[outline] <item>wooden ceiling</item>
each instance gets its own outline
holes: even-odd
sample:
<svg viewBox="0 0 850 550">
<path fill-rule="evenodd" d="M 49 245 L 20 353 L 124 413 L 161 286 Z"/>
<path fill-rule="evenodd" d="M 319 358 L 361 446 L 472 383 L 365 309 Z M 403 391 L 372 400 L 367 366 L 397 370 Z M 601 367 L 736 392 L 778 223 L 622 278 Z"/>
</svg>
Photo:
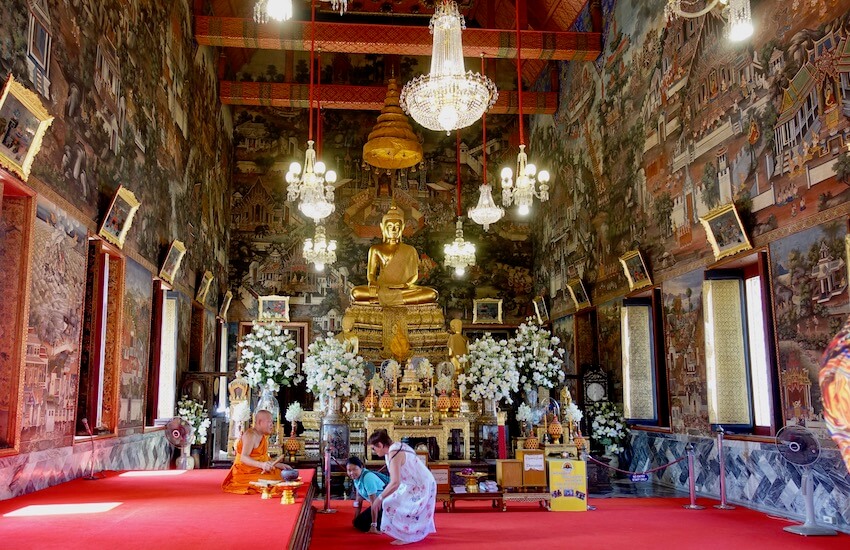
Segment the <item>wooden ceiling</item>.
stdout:
<svg viewBox="0 0 850 550">
<path fill-rule="evenodd" d="M 601 32 L 582 33 L 568 32 L 588 0 L 459 0 L 458 4 L 466 19 L 468 28 L 463 34 L 464 54 L 469 57 L 516 58 L 516 1 L 519 5 L 522 40 L 523 79 L 526 84 L 535 80 L 551 60 L 594 60 L 601 52 Z M 255 0 L 194 0 L 195 16 L 195 38 L 199 44 L 221 47 L 222 63 L 219 71 L 223 104 L 307 107 L 300 85 L 293 83 L 243 83 L 233 81 L 236 72 L 249 62 L 257 49 L 292 51 L 308 51 L 310 44 L 310 1 L 294 0 L 294 20 L 283 23 L 256 24 L 252 17 Z M 434 0 L 350 0 L 347 12 L 341 16 L 333 10 L 328 1 L 318 1 L 315 32 L 316 48 L 324 53 L 333 53 L 429 56 L 431 44 L 428 21 L 433 13 Z M 371 109 L 381 107 L 372 97 L 377 92 L 364 87 L 340 86 L 338 103 L 328 102 L 326 108 Z M 524 97 L 524 113 L 554 112 L 557 101 L 541 93 L 539 97 Z M 497 107 L 501 113 L 517 112 L 515 98 L 506 96 Z M 348 101 L 362 93 L 363 101 Z"/>
</svg>

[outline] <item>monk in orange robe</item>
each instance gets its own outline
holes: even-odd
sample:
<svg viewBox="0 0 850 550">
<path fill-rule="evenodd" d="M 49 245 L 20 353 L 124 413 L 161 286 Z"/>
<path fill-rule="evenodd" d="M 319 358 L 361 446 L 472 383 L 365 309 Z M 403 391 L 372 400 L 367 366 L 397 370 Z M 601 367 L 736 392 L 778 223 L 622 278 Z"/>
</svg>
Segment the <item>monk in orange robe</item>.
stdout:
<svg viewBox="0 0 850 550">
<path fill-rule="evenodd" d="M 268 435 L 272 433 L 274 424 L 272 415 L 269 411 L 261 410 L 256 413 L 254 427 L 247 430 L 237 443 L 235 460 L 228 474 L 222 483 L 223 491 L 239 494 L 258 493 L 260 489 L 248 484 L 262 479 L 273 480 L 281 480 L 279 469 L 292 469 L 288 465 L 281 463 L 275 463 L 270 458 L 268 452 Z"/>
</svg>

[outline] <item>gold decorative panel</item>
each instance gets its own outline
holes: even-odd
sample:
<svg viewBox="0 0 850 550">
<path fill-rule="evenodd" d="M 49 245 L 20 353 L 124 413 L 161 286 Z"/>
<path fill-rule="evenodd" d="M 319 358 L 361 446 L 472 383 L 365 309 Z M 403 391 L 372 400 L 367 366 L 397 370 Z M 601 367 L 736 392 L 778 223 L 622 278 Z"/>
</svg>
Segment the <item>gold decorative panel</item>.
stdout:
<svg viewBox="0 0 850 550">
<path fill-rule="evenodd" d="M 644 305 L 628 306 L 624 305 L 621 310 L 624 416 L 629 419 L 656 419 L 653 379 L 653 370 L 650 319 L 650 307 Z"/>
<path fill-rule="evenodd" d="M 752 425 L 752 419 L 747 362 L 745 357 L 742 282 L 736 278 L 727 280 L 708 280 L 703 282 L 703 295 L 708 392 L 709 422 L 715 424 Z"/>
</svg>

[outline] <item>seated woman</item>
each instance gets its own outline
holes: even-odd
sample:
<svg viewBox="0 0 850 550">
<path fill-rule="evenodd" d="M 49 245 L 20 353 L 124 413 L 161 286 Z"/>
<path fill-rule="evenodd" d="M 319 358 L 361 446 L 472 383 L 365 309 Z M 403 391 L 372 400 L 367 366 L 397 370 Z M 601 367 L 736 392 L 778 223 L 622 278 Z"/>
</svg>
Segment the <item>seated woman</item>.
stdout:
<svg viewBox="0 0 850 550">
<path fill-rule="evenodd" d="M 371 508 L 363 509 L 362 503 L 367 500 L 371 504 L 380 496 L 386 485 L 388 479 L 384 474 L 380 474 L 367 469 L 359 458 L 351 456 L 346 463 L 346 473 L 353 481 L 356 492 L 355 507 L 355 517 L 353 521 L 354 527 L 363 532 L 368 532 L 372 521 Z M 381 515 L 380 511 L 378 517 L 380 522 Z"/>
<path fill-rule="evenodd" d="M 437 488 L 435 479 L 425 464 L 417 458 L 415 451 L 404 443 L 393 443 L 386 430 L 377 430 L 369 437 L 369 444 L 375 454 L 386 459 L 390 473 L 390 481 L 379 496 L 371 504 L 372 519 L 370 533 L 385 533 L 396 539 L 391 544 L 400 545 L 423 540 L 428 534 L 436 532 L 434 520 Z M 379 512 L 383 513 L 379 522 Z"/>
</svg>

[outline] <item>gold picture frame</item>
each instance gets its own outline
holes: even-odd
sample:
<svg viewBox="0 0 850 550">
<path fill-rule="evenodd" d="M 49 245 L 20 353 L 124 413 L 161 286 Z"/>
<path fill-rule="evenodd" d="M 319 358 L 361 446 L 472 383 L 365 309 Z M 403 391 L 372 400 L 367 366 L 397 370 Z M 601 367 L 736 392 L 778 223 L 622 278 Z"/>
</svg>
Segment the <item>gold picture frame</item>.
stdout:
<svg viewBox="0 0 850 550">
<path fill-rule="evenodd" d="M 183 242 L 178 240 L 173 240 L 163 263 L 159 274 L 159 278 L 172 286 L 184 256 L 186 252 L 186 248 Z"/>
<path fill-rule="evenodd" d="M 107 241 L 122 249 L 135 214 L 141 204 L 132 192 L 123 186 L 119 186 L 112 200 L 105 216 L 98 231 L 98 235 L 102 237 Z"/>
<path fill-rule="evenodd" d="M 290 322 L 290 296 L 283 296 L 271 295 L 269 296 L 261 296 L 258 298 L 259 302 L 258 307 L 258 321 L 279 321 Z"/>
<path fill-rule="evenodd" d="M 223 297 L 221 306 L 219 312 L 218 317 L 227 322 L 227 314 L 232 301 L 233 295 L 232 291 L 228 290 Z"/>
<path fill-rule="evenodd" d="M 736 254 L 742 251 L 751 249 L 752 246 L 733 202 L 716 208 L 699 218 L 705 229 L 708 240 L 711 246 L 716 260 Z"/>
<path fill-rule="evenodd" d="M 474 306 L 473 311 L 473 324 L 503 324 L 503 318 L 502 299 L 494 299 L 489 298 L 485 299 L 473 299 Z"/>
<path fill-rule="evenodd" d="M 591 301 L 581 279 L 577 278 L 572 278 L 567 283 L 567 287 L 577 310 L 578 310 L 591 306 Z"/>
<path fill-rule="evenodd" d="M 36 93 L 26 88 L 10 74 L 0 97 L 0 164 L 20 177 L 23 181 L 27 181 L 35 158 L 41 148 L 44 135 L 54 119 L 47 111 Z"/>
<path fill-rule="evenodd" d="M 631 250 L 619 258 L 621 263 L 631 291 L 653 285 L 652 281 L 642 255 L 639 250 Z"/>
<path fill-rule="evenodd" d="M 208 295 L 211 284 L 214 280 L 214 276 L 211 271 L 205 271 L 202 277 L 201 282 L 198 288 L 196 295 L 196 301 L 202 304 L 204 304 Z"/>
<path fill-rule="evenodd" d="M 543 296 L 536 296 L 533 300 L 533 304 L 538 323 L 542 325 L 543 324 L 549 321 L 549 315 L 545 300 Z"/>
</svg>

